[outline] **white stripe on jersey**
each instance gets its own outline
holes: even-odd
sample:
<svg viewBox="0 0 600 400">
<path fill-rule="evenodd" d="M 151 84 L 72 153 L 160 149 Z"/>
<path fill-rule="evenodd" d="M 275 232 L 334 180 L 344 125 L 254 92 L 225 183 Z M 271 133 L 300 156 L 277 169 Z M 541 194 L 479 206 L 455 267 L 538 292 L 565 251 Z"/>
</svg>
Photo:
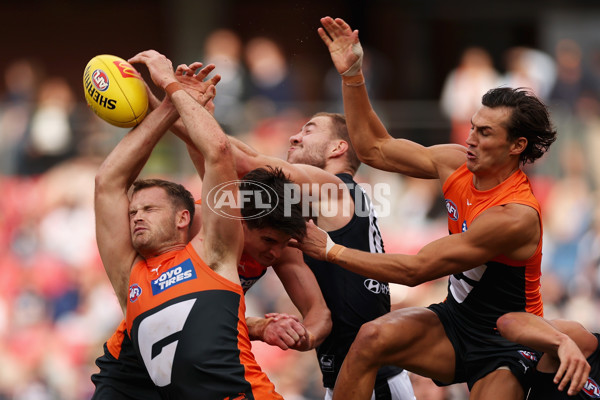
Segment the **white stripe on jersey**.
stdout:
<svg viewBox="0 0 600 400">
<path fill-rule="evenodd" d="M 369 212 L 369 244 L 371 253 L 383 253 L 383 241 L 377 223 L 377 215 L 374 207 L 371 200 L 367 195 L 364 189 L 359 185 L 356 186 L 360 189 L 363 195 L 363 201 L 367 200 L 365 205 Z"/>
<path fill-rule="evenodd" d="M 466 280 L 462 279 L 457 279 L 455 275 L 450 275 L 450 290 L 454 298 L 458 303 L 462 303 L 466 298 L 473 288 Z M 473 281 L 479 282 L 479 281 L 487 269 L 487 265 L 485 264 L 474 268 L 463 273 L 463 275 Z"/>
</svg>

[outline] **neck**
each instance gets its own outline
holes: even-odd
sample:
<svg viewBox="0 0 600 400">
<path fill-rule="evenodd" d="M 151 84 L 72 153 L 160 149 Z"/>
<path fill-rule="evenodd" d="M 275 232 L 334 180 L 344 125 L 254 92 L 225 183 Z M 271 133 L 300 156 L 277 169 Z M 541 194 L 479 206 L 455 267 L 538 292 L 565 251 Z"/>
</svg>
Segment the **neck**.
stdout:
<svg viewBox="0 0 600 400">
<path fill-rule="evenodd" d="M 354 171 L 344 162 L 339 162 L 339 161 L 335 159 L 332 159 L 328 160 L 324 168 L 322 169 L 334 175 L 344 173 L 351 174 L 349 175 L 353 176 L 355 175 L 355 171 Z"/>
<path fill-rule="evenodd" d="M 508 169 L 488 175 L 485 174 L 481 175 L 473 174 L 473 183 L 476 189 L 482 191 L 489 190 L 497 186 L 503 182 L 507 179 L 514 173 L 519 170 L 518 164 L 512 168 Z"/>
</svg>

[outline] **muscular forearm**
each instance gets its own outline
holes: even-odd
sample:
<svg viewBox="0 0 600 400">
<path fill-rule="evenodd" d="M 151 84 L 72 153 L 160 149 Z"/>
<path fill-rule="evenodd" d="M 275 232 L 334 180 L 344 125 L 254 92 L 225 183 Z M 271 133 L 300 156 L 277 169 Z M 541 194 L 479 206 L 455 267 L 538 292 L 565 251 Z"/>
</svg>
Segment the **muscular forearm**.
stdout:
<svg viewBox="0 0 600 400">
<path fill-rule="evenodd" d="M 104 185 L 112 185 L 126 190 L 137 177 L 150 156 L 153 149 L 166 131 L 177 118 L 177 114 L 171 106 L 162 104 L 157 109 L 146 116 L 142 123 L 127 134 L 117 145 L 103 163 L 99 170 L 97 177 L 97 183 Z"/>
<path fill-rule="evenodd" d="M 301 346 L 295 349 L 302 351 L 308 351 L 320 345 L 330 333 L 332 327 L 331 314 L 328 308 L 325 310 L 321 310 L 317 313 L 313 312 L 306 315 L 303 322 L 308 334 L 309 339 Z"/>
<path fill-rule="evenodd" d="M 377 161 L 381 156 L 379 153 L 379 141 L 391 138 L 385 127 L 373 109 L 369 99 L 363 74 L 347 77 L 342 77 L 342 89 L 345 114 L 349 133 L 353 146 L 361 160 L 368 164 Z"/>
<path fill-rule="evenodd" d="M 537 350 L 556 356 L 560 345 L 570 339 L 567 335 L 559 331 L 547 321 L 542 318 L 532 314 L 523 312 L 506 314 L 498 319 L 497 328 L 501 335 L 512 342 L 519 343 Z"/>
</svg>

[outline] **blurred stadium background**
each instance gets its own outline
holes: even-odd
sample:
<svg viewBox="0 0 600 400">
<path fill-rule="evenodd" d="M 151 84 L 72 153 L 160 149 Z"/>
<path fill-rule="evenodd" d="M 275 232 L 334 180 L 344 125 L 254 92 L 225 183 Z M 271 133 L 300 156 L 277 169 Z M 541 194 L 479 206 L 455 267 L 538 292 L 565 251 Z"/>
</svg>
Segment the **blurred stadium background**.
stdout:
<svg viewBox="0 0 600 400">
<path fill-rule="evenodd" d="M 88 400 L 93 390 L 89 376 L 97 370 L 93 362 L 122 317 L 98 256 L 94 239 L 93 178 L 98 165 L 127 130 L 108 126 L 86 107 L 82 87 L 83 68 L 93 56 L 106 53 L 128 58 L 145 49 L 155 49 L 170 57 L 174 65 L 195 61 L 214 62 L 223 79 L 218 86 L 216 117 L 225 129 L 265 153 L 285 157 L 288 139 L 316 111 L 341 111 L 339 76 L 332 70 L 328 52 L 316 33 L 321 16 L 342 17 L 358 30 L 366 53 L 365 68 L 373 105 L 393 135 L 405 137 L 427 145 L 450 141 L 463 142 L 468 119 L 484 91 L 495 85 L 530 86 L 549 105 L 560 136 L 546 157 L 527 169 L 542 207 L 545 231 L 544 242 L 543 289 L 546 317 L 575 319 L 591 330 L 600 331 L 600 209 L 598 205 L 600 182 L 600 3 L 594 0 L 412 1 L 399 0 L 339 1 L 213 1 L 40 1 L 1 1 L 0 51 L 0 399 L 37 400 Z M 412 252 L 447 232 L 438 183 L 419 181 L 362 167 L 357 180 L 370 184 L 389 183 L 391 208 L 380 220 L 387 252 Z M 320 399 L 323 395 L 315 353 L 283 352 L 255 342 L 256 356 L 286 399 Z M 159 175 L 185 184 L 197 195 L 201 185 L 180 142 L 167 134 L 157 148 L 142 175 Z M 295 312 L 274 274 L 269 274 L 247 297 L 249 316 L 272 311 Z M 446 282 L 441 280 L 410 289 L 393 284 L 391 297 L 396 306 L 425 305 L 444 298 Z M 414 377 L 419 398 L 458 400 L 467 398 L 463 385 L 440 389 Z"/>
</svg>

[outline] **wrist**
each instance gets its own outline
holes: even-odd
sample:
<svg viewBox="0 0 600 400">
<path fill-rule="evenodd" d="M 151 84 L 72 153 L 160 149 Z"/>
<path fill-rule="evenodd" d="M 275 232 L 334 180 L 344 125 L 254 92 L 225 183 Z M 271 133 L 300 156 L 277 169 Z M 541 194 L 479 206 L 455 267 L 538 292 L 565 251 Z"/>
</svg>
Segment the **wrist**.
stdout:
<svg viewBox="0 0 600 400">
<path fill-rule="evenodd" d="M 176 81 L 173 81 L 166 85 L 164 89 L 167 95 L 171 98 L 174 93 L 180 90 L 184 90 L 183 85 Z"/>
<path fill-rule="evenodd" d="M 357 75 L 349 76 L 342 76 L 342 81 L 344 85 L 344 86 L 355 87 L 361 86 L 365 84 L 365 80 L 363 75 L 360 71 Z"/>
<path fill-rule="evenodd" d="M 341 245 L 337 244 L 335 244 L 332 248 L 327 251 L 326 256 L 327 261 L 335 264 L 341 254 L 345 249 L 345 247 Z"/>
</svg>

